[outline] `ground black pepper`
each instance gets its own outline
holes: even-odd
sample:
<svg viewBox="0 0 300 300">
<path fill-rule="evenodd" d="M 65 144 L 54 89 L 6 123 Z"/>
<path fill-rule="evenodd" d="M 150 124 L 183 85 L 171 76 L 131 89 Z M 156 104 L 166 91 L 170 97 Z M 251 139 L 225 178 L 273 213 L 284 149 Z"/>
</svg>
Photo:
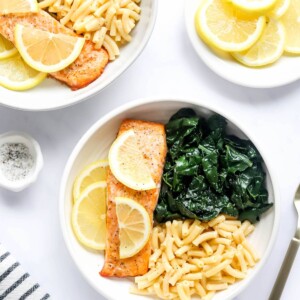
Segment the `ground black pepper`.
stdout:
<svg viewBox="0 0 300 300">
<path fill-rule="evenodd" d="M 0 146 L 0 171 L 8 180 L 12 181 L 16 181 L 24 179 L 30 172 L 34 166 L 34 160 L 32 155 L 29 149 L 25 144 L 21 143 L 5 143 Z"/>
</svg>

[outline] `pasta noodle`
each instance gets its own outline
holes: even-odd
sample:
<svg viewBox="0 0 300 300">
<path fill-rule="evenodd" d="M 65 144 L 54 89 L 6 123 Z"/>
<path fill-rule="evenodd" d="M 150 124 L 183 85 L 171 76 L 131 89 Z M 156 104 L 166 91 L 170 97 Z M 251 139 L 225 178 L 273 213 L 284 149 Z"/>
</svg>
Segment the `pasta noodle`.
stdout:
<svg viewBox="0 0 300 300">
<path fill-rule="evenodd" d="M 211 246 L 206 242 L 204 242 L 203 241 L 202 246 L 205 251 L 207 255 L 211 255 L 213 254 L 213 250 Z"/>
<path fill-rule="evenodd" d="M 82 34 L 87 39 L 91 41 L 95 44 L 96 49 L 105 48 L 109 55 L 109 60 L 115 60 L 120 54 L 119 48 L 122 44 L 130 42 L 132 38 L 130 34 L 139 20 L 140 18 L 141 9 L 139 5 L 140 0 L 39 0 L 39 8 L 46 10 L 50 13 L 55 14 L 56 18 L 64 25 L 71 29 L 78 34 Z"/>
<path fill-rule="evenodd" d="M 248 268 L 252 268 L 259 259 L 257 254 L 245 237 L 247 232 L 249 234 L 254 230 L 254 226 L 247 221 L 241 222 L 237 220 L 229 219 L 224 215 L 221 215 L 207 223 L 202 223 L 197 220 L 174 221 L 154 227 L 151 241 L 152 249 L 152 253 L 149 263 L 149 271 L 144 275 L 135 278 L 135 285 L 129 292 L 142 295 L 153 295 L 161 299 L 172 299 L 189 300 L 195 295 L 199 296 L 203 299 L 211 299 L 217 291 L 226 289 L 237 281 L 245 278 Z"/>
</svg>

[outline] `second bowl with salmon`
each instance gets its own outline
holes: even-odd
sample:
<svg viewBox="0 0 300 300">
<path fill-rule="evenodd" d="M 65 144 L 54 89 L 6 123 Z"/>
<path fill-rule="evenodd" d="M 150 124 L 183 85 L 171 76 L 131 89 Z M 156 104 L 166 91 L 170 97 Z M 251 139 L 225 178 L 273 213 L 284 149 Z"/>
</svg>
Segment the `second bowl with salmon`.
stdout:
<svg viewBox="0 0 300 300">
<path fill-rule="evenodd" d="M 121 1 L 100 0 L 78 1 L 18 0 L 12 1 L 0 0 L 0 89 L 1 95 L 0 104 L 19 109 L 30 110 L 47 110 L 61 108 L 76 103 L 96 94 L 106 87 L 128 68 L 141 53 L 149 40 L 155 23 L 158 1 L 145 0 L 141 1 L 135 0 Z"/>
<path fill-rule="evenodd" d="M 243 128 L 241 121 L 233 119 L 228 112 L 201 103 L 197 100 L 141 99 L 116 109 L 102 118 L 88 130 L 72 152 L 63 175 L 60 198 L 60 213 L 62 230 L 69 251 L 79 270 L 90 284 L 107 299 L 219 299 L 231 299 L 242 291 L 262 268 L 271 250 L 277 230 L 279 212 L 277 187 L 271 165 L 267 162 L 267 155 L 247 129 Z"/>
</svg>

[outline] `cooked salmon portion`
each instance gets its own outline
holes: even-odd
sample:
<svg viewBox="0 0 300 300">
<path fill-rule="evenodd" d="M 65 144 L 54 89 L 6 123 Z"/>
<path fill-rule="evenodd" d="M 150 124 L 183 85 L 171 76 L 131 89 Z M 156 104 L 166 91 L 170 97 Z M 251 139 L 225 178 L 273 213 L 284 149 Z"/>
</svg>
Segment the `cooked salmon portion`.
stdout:
<svg viewBox="0 0 300 300">
<path fill-rule="evenodd" d="M 108 53 L 103 49 L 95 49 L 93 43 L 89 41 L 86 41 L 79 57 L 67 68 L 61 71 L 50 74 L 53 78 L 63 82 L 75 90 L 82 88 L 86 86 L 98 78 L 103 73 L 104 69 L 108 63 Z M 6 38 L 12 42 L 14 42 L 14 29 L 16 24 L 20 24 L 26 26 L 30 26 L 53 33 L 61 33 L 71 35 L 76 35 L 73 31 L 63 25 L 46 12 L 41 10 L 39 13 L 31 13 L 20 15 L 9 14 L 11 15 L 0 16 L 0 33 Z"/>
<path fill-rule="evenodd" d="M 145 191 L 136 191 L 129 188 L 120 183 L 109 170 L 107 181 L 108 200 L 107 207 L 107 240 L 105 256 L 105 263 L 100 274 L 103 276 L 113 276 L 117 277 L 136 276 L 145 274 L 148 270 L 149 257 L 151 253 L 150 240 L 142 250 L 133 257 L 124 259 L 119 259 L 119 231 L 115 203 L 114 201 L 115 197 L 128 197 L 138 202 L 145 207 L 150 216 L 151 222 L 153 219 L 153 213 L 156 206 L 159 194 L 161 179 L 167 150 L 166 141 L 166 137 L 164 125 L 150 122 L 133 120 L 125 120 L 121 125 L 119 132 L 121 134 L 133 128 L 137 138 L 138 143 L 154 180 L 157 185 L 156 189 Z"/>
<path fill-rule="evenodd" d="M 105 49 L 95 49 L 93 43 L 89 41 L 86 41 L 81 53 L 75 61 L 71 65 L 64 69 L 58 72 L 53 73 L 49 74 L 56 79 L 66 84 L 72 88 L 72 90 L 77 90 L 82 88 L 88 85 L 95 80 L 100 77 L 108 63 L 108 55 Z"/>
</svg>

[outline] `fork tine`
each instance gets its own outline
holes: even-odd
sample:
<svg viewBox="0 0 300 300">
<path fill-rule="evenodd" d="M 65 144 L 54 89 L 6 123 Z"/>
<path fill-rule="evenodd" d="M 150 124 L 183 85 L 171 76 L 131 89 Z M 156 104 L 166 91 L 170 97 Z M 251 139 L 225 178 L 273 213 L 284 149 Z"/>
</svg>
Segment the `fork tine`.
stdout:
<svg viewBox="0 0 300 300">
<path fill-rule="evenodd" d="M 297 219 L 298 217 L 297 223 L 297 227 L 295 235 L 295 237 L 299 239 L 300 241 L 300 185 L 299 185 L 295 194 L 294 199 L 294 205 L 296 209 L 298 214 Z"/>
<path fill-rule="evenodd" d="M 299 185 L 295 194 L 294 202 L 295 201 L 300 200 L 300 185 Z"/>
<path fill-rule="evenodd" d="M 284 261 L 280 270 L 274 286 L 271 294 L 269 298 L 269 300 L 277 300 L 281 299 L 281 295 L 283 290 L 290 271 L 292 267 L 295 258 L 300 244 L 300 217 L 299 219 L 300 213 L 300 185 L 299 185 L 295 193 L 294 198 L 294 204 L 297 210 L 298 216 L 297 215 L 298 223 L 297 228 L 295 234 L 295 235 L 291 242 L 286 255 Z"/>
</svg>

